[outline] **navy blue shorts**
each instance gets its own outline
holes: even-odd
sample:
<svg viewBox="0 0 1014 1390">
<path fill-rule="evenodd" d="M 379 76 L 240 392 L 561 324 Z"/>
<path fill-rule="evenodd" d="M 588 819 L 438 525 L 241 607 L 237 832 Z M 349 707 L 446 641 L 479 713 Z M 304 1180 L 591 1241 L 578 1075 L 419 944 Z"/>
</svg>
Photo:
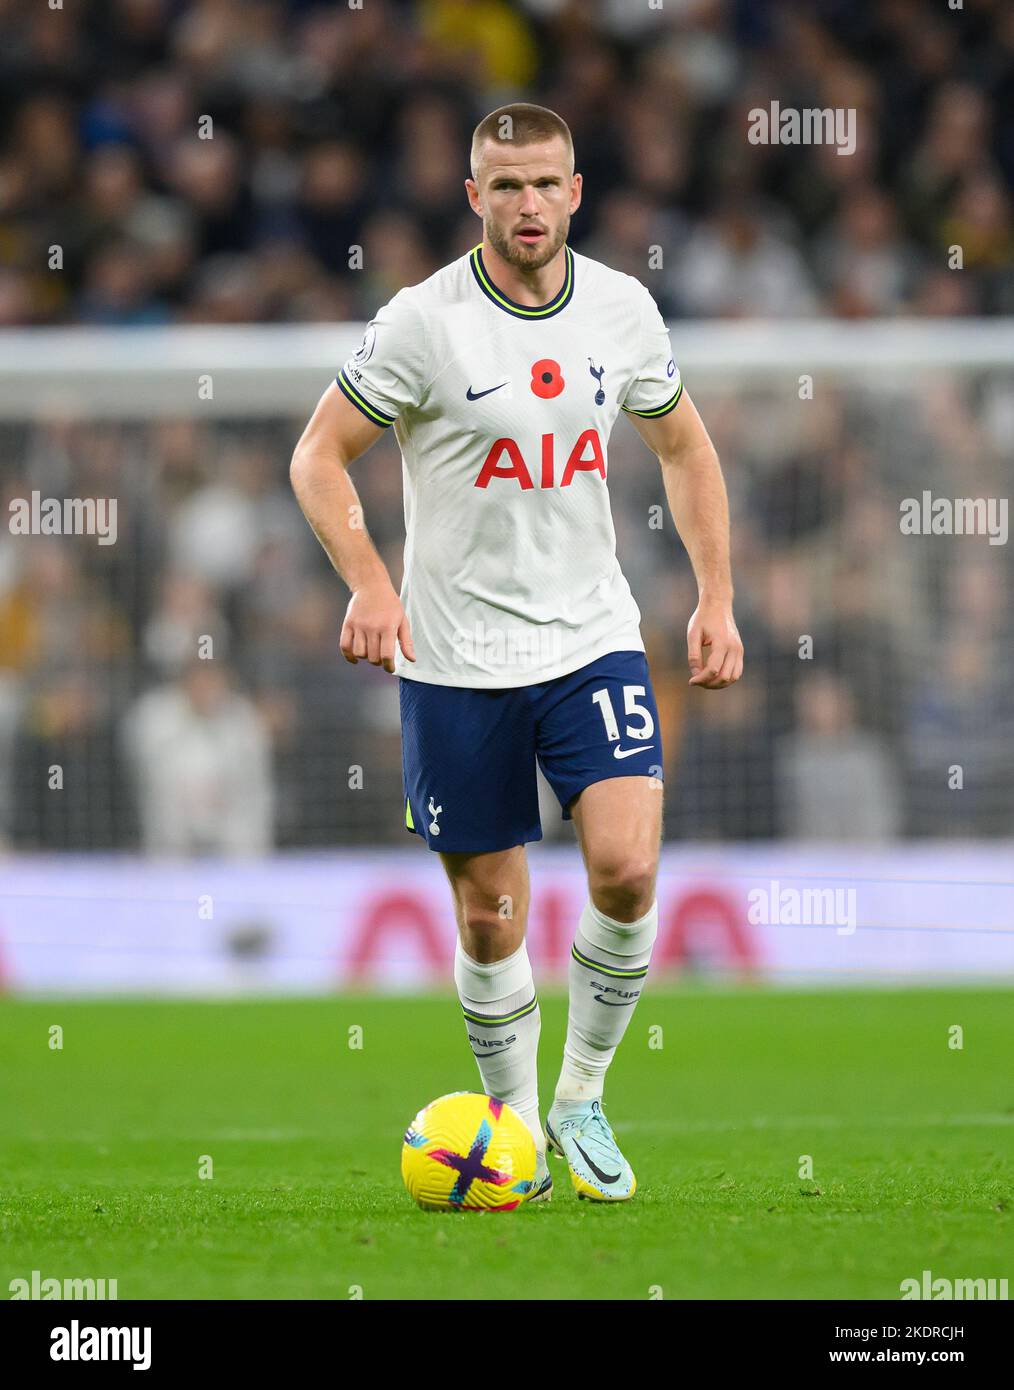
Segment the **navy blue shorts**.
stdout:
<svg viewBox="0 0 1014 1390">
<path fill-rule="evenodd" d="M 536 771 L 537 762 L 562 805 L 564 819 L 570 819 L 570 803 L 587 785 L 614 777 L 640 775 L 662 778 L 662 753 L 657 709 L 644 652 L 613 652 L 569 674 L 538 684 L 508 689 L 476 689 L 441 686 L 400 678 L 400 695 L 406 826 L 436 851 L 473 853 L 492 852 L 542 838 Z"/>
</svg>

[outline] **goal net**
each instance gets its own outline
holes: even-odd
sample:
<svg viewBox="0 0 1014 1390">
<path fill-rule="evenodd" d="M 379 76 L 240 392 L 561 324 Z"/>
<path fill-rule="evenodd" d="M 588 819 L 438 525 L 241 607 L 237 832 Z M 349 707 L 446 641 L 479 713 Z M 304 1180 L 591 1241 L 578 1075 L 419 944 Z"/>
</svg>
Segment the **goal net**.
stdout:
<svg viewBox="0 0 1014 1390">
<path fill-rule="evenodd" d="M 347 666 L 336 649 L 347 596 L 299 512 L 287 481 L 290 452 L 319 396 L 361 336 L 362 325 L 33 331 L 0 335 L 3 518 L 0 540 L 0 843 L 15 849 L 138 849 L 154 853 L 266 853 L 272 849 L 405 844 L 396 679 L 365 664 Z M 693 574 L 666 507 L 658 464 L 622 417 L 609 444 L 609 481 L 620 560 L 638 602 L 661 716 L 667 781 L 665 838 L 676 841 L 987 839 L 1014 833 L 1014 613 L 1007 508 L 1014 465 L 1014 330 L 1007 322 L 796 323 L 674 323 L 672 336 L 685 382 L 720 452 L 731 501 L 737 618 L 747 650 L 743 681 L 722 693 L 688 689 L 685 630 L 697 599 Z M 398 584 L 403 534 L 400 461 L 392 431 L 353 467 L 368 527 Z M 548 798 L 543 817 L 547 840 L 573 834 Z"/>
</svg>

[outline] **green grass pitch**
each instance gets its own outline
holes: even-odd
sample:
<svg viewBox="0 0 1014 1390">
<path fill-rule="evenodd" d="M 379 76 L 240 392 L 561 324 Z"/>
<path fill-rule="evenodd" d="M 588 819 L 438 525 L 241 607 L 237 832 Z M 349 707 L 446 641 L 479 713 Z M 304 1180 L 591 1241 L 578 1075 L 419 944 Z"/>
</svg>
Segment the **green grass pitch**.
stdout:
<svg viewBox="0 0 1014 1390">
<path fill-rule="evenodd" d="M 1010 1277 L 1014 1271 L 1014 1077 L 1011 1070 L 1014 993 L 972 988 L 817 992 L 683 988 L 646 993 L 607 1081 L 606 1109 L 641 1184 L 633 1203 L 606 1208 L 578 1201 L 557 1159 L 553 1202 L 503 1215 L 433 1215 L 416 1211 L 399 1182 L 401 1134 L 419 1106 L 447 1090 L 480 1088 L 460 1016 L 451 997 L 363 997 L 243 1002 L 0 1002 L 0 1298 L 13 1278 L 117 1278 L 120 1298 L 898 1298 L 906 1277 Z M 542 1090 L 544 1107 L 556 1076 L 565 1024 L 565 997 L 543 997 Z M 63 1050 L 49 1048 L 50 1026 L 63 1027 Z M 812 1155 L 814 1179 L 799 1177 L 801 1155 Z M 213 1179 L 198 1178 L 202 1154 L 213 1159 Z M 953 1025 L 963 1028 L 963 1048 L 947 1046 Z M 362 1028 L 362 1048 L 348 1046 L 355 1027 Z"/>
</svg>

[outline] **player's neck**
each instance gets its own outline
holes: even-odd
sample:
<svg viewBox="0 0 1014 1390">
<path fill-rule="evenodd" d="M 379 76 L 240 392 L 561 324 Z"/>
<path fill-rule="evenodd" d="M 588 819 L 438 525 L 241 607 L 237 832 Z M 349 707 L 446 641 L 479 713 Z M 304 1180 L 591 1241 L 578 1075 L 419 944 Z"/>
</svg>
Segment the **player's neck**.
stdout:
<svg viewBox="0 0 1014 1390">
<path fill-rule="evenodd" d="M 552 301 L 562 288 L 566 277 L 566 252 L 565 244 L 545 266 L 525 272 L 504 259 L 484 238 L 481 248 L 482 263 L 487 275 L 501 293 L 516 303 L 529 307 L 539 307 Z"/>
</svg>

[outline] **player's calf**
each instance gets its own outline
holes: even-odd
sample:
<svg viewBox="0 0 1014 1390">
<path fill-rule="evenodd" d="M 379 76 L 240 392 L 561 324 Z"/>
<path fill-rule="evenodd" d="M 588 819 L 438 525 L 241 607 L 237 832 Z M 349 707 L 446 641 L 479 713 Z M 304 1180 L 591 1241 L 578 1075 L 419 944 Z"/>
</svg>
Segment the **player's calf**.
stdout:
<svg viewBox="0 0 1014 1390">
<path fill-rule="evenodd" d="M 507 958 L 484 965 L 472 958 L 458 941 L 454 972 L 470 1045 L 478 1065 L 485 1093 L 513 1106 L 533 1134 L 540 1170 L 544 1170 L 545 1141 L 539 1116 L 537 1062 L 541 1017 L 530 964 L 524 942 Z"/>
<path fill-rule="evenodd" d="M 568 972 L 569 998 L 568 1023 L 563 1062 L 556 1090 L 556 1101 L 588 1101 L 601 1099 L 606 1072 L 627 1028 L 647 975 L 653 945 L 657 931 L 657 904 L 653 901 L 648 911 L 633 922 L 623 922 L 606 916 L 591 902 L 586 903 L 575 937 Z"/>
</svg>

